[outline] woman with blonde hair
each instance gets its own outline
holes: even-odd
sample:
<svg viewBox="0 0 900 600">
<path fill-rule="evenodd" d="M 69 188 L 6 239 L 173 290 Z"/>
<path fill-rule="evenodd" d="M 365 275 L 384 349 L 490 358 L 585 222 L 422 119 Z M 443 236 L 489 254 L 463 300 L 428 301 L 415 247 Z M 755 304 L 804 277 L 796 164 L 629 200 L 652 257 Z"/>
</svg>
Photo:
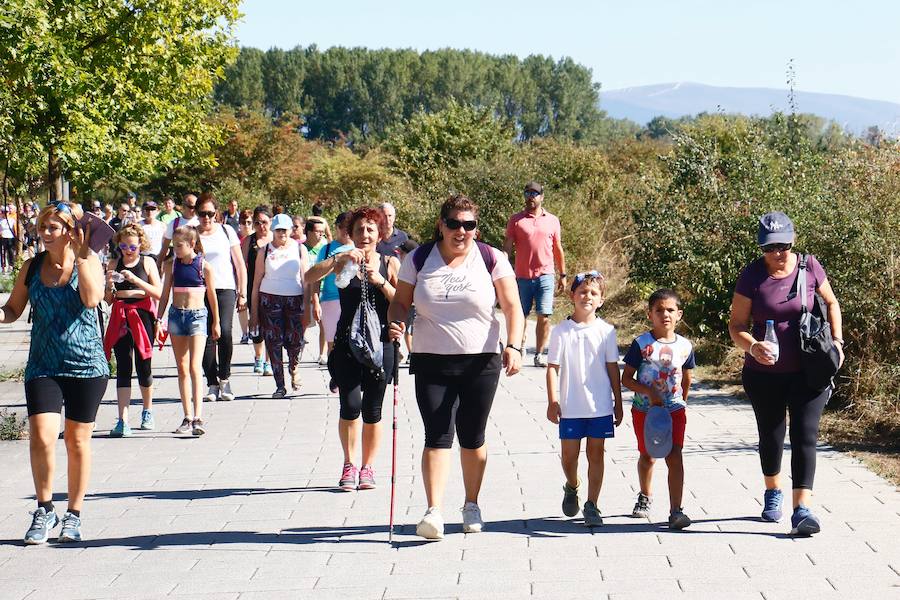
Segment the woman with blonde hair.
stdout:
<svg viewBox="0 0 900 600">
<path fill-rule="evenodd" d="M 31 464 L 38 508 L 32 513 L 32 523 L 24 539 L 25 544 L 41 544 L 46 542 L 52 529 L 60 523 L 52 501 L 56 442 L 60 428 L 60 413 L 65 405 L 64 438 L 67 455 L 68 510 L 63 517 L 58 542 L 76 542 L 81 540 L 81 511 L 91 469 L 91 438 L 97 411 L 107 386 L 109 372 L 95 309 L 104 296 L 103 271 L 97 255 L 89 248 L 89 234 L 77 225 L 84 213 L 79 205 L 60 201 L 43 208 L 37 219 L 37 228 L 46 251 L 25 263 L 20 271 L 8 301 L 0 310 L 0 319 L 4 324 L 16 321 L 29 301 L 33 308 L 32 339 L 41 343 L 31 345 L 24 377 L 26 402 L 29 419 L 29 440 Z"/>
<path fill-rule="evenodd" d="M 150 240 L 141 224 L 129 223 L 117 232 L 113 241 L 120 257 L 110 261 L 106 276 L 106 292 L 105 299 L 111 306 L 110 320 L 104 340 L 104 349 L 108 357 L 114 351 L 117 365 L 116 384 L 118 411 L 118 420 L 110 433 L 110 437 L 128 437 L 133 434 L 128 422 L 128 409 L 131 399 L 132 362 L 136 372 L 141 393 L 143 406 L 140 423 L 140 430 L 153 430 L 155 425 L 152 413 L 153 380 L 151 363 L 155 333 L 156 303 L 161 296 L 162 288 L 159 274 L 154 257 L 141 254 L 150 251 Z"/>
</svg>

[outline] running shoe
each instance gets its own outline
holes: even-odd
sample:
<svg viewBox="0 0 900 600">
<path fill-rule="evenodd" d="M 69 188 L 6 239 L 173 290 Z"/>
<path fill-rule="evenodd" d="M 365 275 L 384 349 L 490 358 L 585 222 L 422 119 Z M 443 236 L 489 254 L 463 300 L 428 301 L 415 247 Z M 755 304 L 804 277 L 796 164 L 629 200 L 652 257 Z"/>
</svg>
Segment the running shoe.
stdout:
<svg viewBox="0 0 900 600">
<path fill-rule="evenodd" d="M 268 362 L 264 362 L 263 365 L 263 373 L 261 373 L 265 376 L 272 376 L 273 374 L 272 368 L 270 363 Z"/>
<path fill-rule="evenodd" d="M 668 520 L 669 529 L 676 530 L 680 530 L 686 528 L 692 524 L 691 519 L 684 513 L 682 508 L 678 508 L 670 513 Z"/>
<path fill-rule="evenodd" d="M 547 358 L 547 354 L 543 352 L 535 354 L 533 362 L 535 367 L 540 367 L 542 368 L 547 367 L 548 362 Z"/>
<path fill-rule="evenodd" d="M 463 520 L 463 533 L 478 533 L 483 531 L 484 524 L 479 506 L 473 502 L 466 502 L 461 509 Z"/>
<path fill-rule="evenodd" d="M 192 428 L 192 419 L 185 417 L 179 427 L 177 427 L 174 433 L 179 434 L 183 434 L 191 432 Z"/>
<path fill-rule="evenodd" d="M 141 414 L 141 420 L 140 429 L 149 431 L 155 429 L 155 421 L 151 410 L 143 410 Z"/>
<path fill-rule="evenodd" d="M 24 537 L 24 543 L 28 545 L 36 545 L 45 543 L 48 540 L 50 531 L 58 525 L 60 521 L 55 511 L 47 512 L 42 506 L 30 513 L 33 517 L 32 523 Z"/>
<path fill-rule="evenodd" d="M 123 419 L 118 419 L 114 427 L 109 431 L 109 437 L 119 438 L 124 437 L 131 437 L 133 434 L 131 429 L 129 425 L 125 423 Z"/>
<path fill-rule="evenodd" d="M 362 490 L 375 489 L 376 485 L 374 475 L 374 471 L 371 465 L 363 465 L 359 472 L 358 483 L 357 489 Z"/>
<path fill-rule="evenodd" d="M 416 533 L 420 537 L 431 540 L 439 540 L 444 538 L 444 522 L 439 510 L 437 507 L 431 507 L 426 512 L 421 521 L 417 524 Z"/>
<path fill-rule="evenodd" d="M 249 334 L 245 333 L 241 336 L 240 344 L 245 345 L 249 343 L 250 339 Z"/>
<path fill-rule="evenodd" d="M 323 354 L 319 356 L 318 361 L 319 366 L 323 366 L 327 365 L 327 356 Z"/>
<path fill-rule="evenodd" d="M 587 501 L 584 506 L 582 511 L 584 519 L 584 525 L 587 527 L 603 526 L 603 521 L 600 512 L 595 503 L 591 501 Z"/>
<path fill-rule="evenodd" d="M 805 506 L 801 504 L 794 509 L 791 519 L 791 523 L 792 527 L 791 531 L 791 535 L 807 536 L 807 537 L 820 532 L 821 528 L 819 519 Z"/>
<path fill-rule="evenodd" d="M 263 361 L 261 357 L 256 357 L 254 362 L 253 373 L 256 374 L 263 374 Z"/>
<path fill-rule="evenodd" d="M 638 493 L 638 497 L 633 509 L 631 516 L 635 518 L 649 518 L 650 514 L 650 508 L 652 501 L 650 497 L 642 493 Z"/>
<path fill-rule="evenodd" d="M 580 507 L 580 500 L 578 496 L 578 487 L 572 487 L 566 482 L 563 487 L 564 491 L 564 497 L 562 503 L 562 510 L 564 515 L 568 517 L 573 517 L 577 515 Z"/>
<path fill-rule="evenodd" d="M 191 424 L 192 428 L 191 432 L 193 436 L 199 437 L 206 433 L 205 425 L 202 419 L 197 418 L 193 420 Z"/>
<path fill-rule="evenodd" d="M 62 520 L 62 527 L 58 539 L 58 543 L 77 542 L 82 542 L 81 525 L 81 518 L 69 512 L 66 512 Z"/>
<path fill-rule="evenodd" d="M 219 385 L 209 385 L 207 394 L 206 394 L 203 399 L 204 402 L 214 402 L 218 400 L 219 394 Z"/>
<path fill-rule="evenodd" d="M 783 516 L 782 506 L 783 500 L 783 490 L 777 489 L 767 489 L 764 493 L 763 509 L 761 515 L 762 521 L 773 522 L 780 522 Z"/>
<path fill-rule="evenodd" d="M 272 398 L 275 399 L 281 399 L 285 397 L 286 395 L 286 388 L 282 387 L 278 387 L 274 393 L 272 394 Z"/>
<path fill-rule="evenodd" d="M 341 489 L 345 491 L 354 491 L 357 486 L 357 479 L 358 469 L 351 463 L 345 463 L 343 467 L 341 476 L 338 484 Z"/>
<path fill-rule="evenodd" d="M 296 364 L 291 370 L 290 368 L 290 373 L 292 388 L 294 391 L 298 391 L 301 387 L 302 383 L 298 366 Z"/>
<path fill-rule="evenodd" d="M 230 401 L 234 400 L 235 396 L 231 388 L 229 380 L 220 380 L 220 392 L 219 399 L 222 401 Z"/>
</svg>

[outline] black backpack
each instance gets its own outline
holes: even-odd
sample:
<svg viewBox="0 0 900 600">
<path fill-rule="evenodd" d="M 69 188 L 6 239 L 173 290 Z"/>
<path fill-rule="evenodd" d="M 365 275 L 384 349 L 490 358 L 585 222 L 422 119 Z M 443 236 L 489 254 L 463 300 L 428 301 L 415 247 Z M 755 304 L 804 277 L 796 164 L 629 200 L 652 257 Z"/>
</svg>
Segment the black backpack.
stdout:
<svg viewBox="0 0 900 600">
<path fill-rule="evenodd" d="M 800 362 L 810 389 L 821 390 L 833 385 L 833 378 L 839 370 L 840 356 L 832 337 L 831 327 L 827 317 L 827 310 L 824 300 L 818 293 L 814 293 L 813 306 L 809 309 L 807 303 L 806 283 L 808 266 L 808 255 L 800 255 L 798 273 L 793 293 L 801 296 L 801 315 L 799 321 L 800 353 Z"/>
</svg>

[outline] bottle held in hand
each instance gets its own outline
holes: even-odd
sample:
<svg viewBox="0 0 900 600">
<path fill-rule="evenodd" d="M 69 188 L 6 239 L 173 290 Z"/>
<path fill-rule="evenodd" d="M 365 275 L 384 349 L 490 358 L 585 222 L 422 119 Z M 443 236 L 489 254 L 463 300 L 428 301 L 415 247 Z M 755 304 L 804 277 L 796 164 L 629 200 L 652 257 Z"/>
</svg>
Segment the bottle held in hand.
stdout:
<svg viewBox="0 0 900 600">
<path fill-rule="evenodd" d="M 335 276 L 335 284 L 337 287 L 342 289 L 347 287 L 352 279 L 357 275 L 359 269 L 359 265 L 352 261 L 347 261 L 341 271 Z"/>
<path fill-rule="evenodd" d="M 766 320 L 766 331 L 763 344 L 767 352 L 772 358 L 774 362 L 777 362 L 779 355 L 779 346 L 777 337 L 774 328 L 774 320 Z"/>
</svg>

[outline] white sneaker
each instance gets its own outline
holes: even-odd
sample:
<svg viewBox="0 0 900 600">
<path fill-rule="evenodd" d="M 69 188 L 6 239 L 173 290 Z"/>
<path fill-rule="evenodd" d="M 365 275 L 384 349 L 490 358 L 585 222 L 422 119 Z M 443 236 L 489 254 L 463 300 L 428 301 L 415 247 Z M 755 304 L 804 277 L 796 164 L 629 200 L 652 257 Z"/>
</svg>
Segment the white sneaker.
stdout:
<svg viewBox="0 0 900 600">
<path fill-rule="evenodd" d="M 327 356 L 325 355 L 321 355 L 318 359 L 318 364 L 322 366 L 328 365 L 327 364 Z"/>
<path fill-rule="evenodd" d="M 218 400 L 219 394 L 219 385 L 209 385 L 207 394 L 203 398 L 203 402 L 214 402 Z"/>
<path fill-rule="evenodd" d="M 235 397 L 231 389 L 229 380 L 220 380 L 220 392 L 219 399 L 222 401 L 232 401 Z"/>
<path fill-rule="evenodd" d="M 548 355 L 542 352 L 534 354 L 534 366 L 544 368 L 542 367 L 547 367 L 548 362 L 547 357 Z"/>
<path fill-rule="evenodd" d="M 439 540 L 444 538 L 444 522 L 439 510 L 437 507 L 431 507 L 426 512 L 422 519 L 418 524 L 416 528 L 416 534 L 421 537 L 432 540 Z"/>
<path fill-rule="evenodd" d="M 479 506 L 473 502 L 466 502 L 461 510 L 463 519 L 463 533 L 478 533 L 482 531 L 484 524 Z"/>
</svg>

